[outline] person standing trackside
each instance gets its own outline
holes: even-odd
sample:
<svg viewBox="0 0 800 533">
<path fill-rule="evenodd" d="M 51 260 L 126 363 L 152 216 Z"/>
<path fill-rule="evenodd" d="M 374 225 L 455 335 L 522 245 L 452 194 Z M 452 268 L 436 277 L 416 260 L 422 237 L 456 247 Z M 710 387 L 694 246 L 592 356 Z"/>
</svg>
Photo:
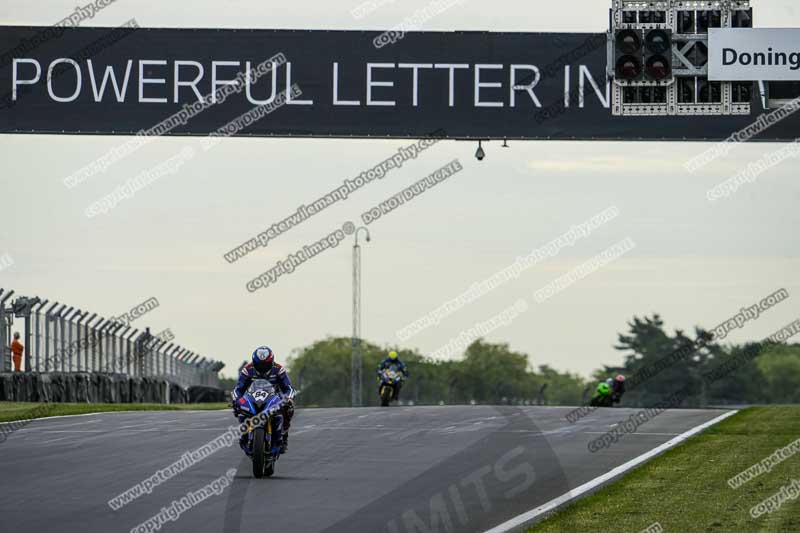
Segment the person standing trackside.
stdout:
<svg viewBox="0 0 800 533">
<path fill-rule="evenodd" d="M 14 372 L 21 372 L 21 365 L 22 357 L 24 350 L 23 344 L 19 341 L 20 337 L 20 333 L 16 331 L 13 335 L 13 340 L 11 344 L 11 349 L 13 356 Z"/>
</svg>

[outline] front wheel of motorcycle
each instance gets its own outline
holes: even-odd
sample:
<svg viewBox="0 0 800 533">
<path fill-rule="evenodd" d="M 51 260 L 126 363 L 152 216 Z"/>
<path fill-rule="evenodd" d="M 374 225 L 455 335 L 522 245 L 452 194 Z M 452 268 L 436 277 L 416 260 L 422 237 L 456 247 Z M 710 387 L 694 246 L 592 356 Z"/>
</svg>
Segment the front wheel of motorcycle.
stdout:
<svg viewBox="0 0 800 533">
<path fill-rule="evenodd" d="M 382 387 L 380 392 L 381 402 L 381 407 L 388 407 L 391 399 L 392 393 L 391 388 L 387 386 Z"/>
<path fill-rule="evenodd" d="M 259 427 L 254 430 L 252 457 L 253 467 L 253 473 L 254 477 L 259 478 L 263 477 L 267 460 L 266 458 L 265 435 L 265 431 L 263 427 Z"/>
</svg>

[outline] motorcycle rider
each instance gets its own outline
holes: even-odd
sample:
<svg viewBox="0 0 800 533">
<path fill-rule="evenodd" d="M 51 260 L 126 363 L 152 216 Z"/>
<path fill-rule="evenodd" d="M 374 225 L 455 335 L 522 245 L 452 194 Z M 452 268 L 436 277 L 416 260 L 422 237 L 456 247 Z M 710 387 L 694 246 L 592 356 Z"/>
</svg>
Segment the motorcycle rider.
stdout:
<svg viewBox="0 0 800 533">
<path fill-rule="evenodd" d="M 243 366 L 239 376 L 237 384 L 233 390 L 232 395 L 235 416 L 238 416 L 240 423 L 244 421 L 245 417 L 237 414 L 236 403 L 246 391 L 254 379 L 264 379 L 269 381 L 281 394 L 284 400 L 282 409 L 283 419 L 283 437 L 281 445 L 281 453 L 285 453 L 288 449 L 288 432 L 294 412 L 293 400 L 295 393 L 285 368 L 275 362 L 274 352 L 267 346 L 260 346 L 253 351 L 251 363 Z M 240 439 L 240 445 L 243 450 L 247 451 L 248 434 L 243 434 Z"/>
<path fill-rule="evenodd" d="M 610 379 L 607 381 L 611 390 L 611 397 L 613 403 L 619 403 L 621 399 L 625 392 L 625 375 L 619 374 L 614 379 Z"/>
<path fill-rule="evenodd" d="M 625 376 L 620 374 L 613 378 L 609 378 L 605 381 L 599 383 L 597 388 L 590 402 L 590 406 L 603 407 L 613 407 L 614 404 L 620 403 L 621 399 L 625 392 Z"/>
<path fill-rule="evenodd" d="M 398 356 L 397 351 L 390 351 L 387 357 L 378 365 L 377 374 L 380 383 L 383 370 L 387 369 L 391 369 L 402 372 L 404 379 L 408 379 L 408 370 L 406 365 Z M 393 400 L 397 400 L 404 380 L 402 380 L 397 382 L 394 391 Z"/>
</svg>

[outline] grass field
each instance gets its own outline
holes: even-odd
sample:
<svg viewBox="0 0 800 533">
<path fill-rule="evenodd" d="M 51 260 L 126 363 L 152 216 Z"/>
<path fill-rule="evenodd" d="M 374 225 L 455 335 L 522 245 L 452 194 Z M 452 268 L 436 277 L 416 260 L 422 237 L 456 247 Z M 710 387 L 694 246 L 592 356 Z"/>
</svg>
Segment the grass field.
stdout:
<svg viewBox="0 0 800 533">
<path fill-rule="evenodd" d="M 11 402 L 1 401 L 0 406 L 0 422 L 7 422 L 35 418 L 103 412 L 130 411 L 183 410 L 210 410 L 227 408 L 228 403 L 177 404 L 166 405 L 162 404 L 129 404 L 55 403 L 21 402 Z"/>
<path fill-rule="evenodd" d="M 637 469 L 611 485 L 569 507 L 531 529 L 527 533 L 616 531 L 639 532 L 656 523 L 666 532 L 800 532 L 800 499 L 787 498 L 775 512 L 752 518 L 749 510 L 797 479 L 800 485 L 800 453 L 790 457 L 736 489 L 729 487 L 727 480 L 800 438 L 800 407 L 764 407 L 747 409 L 712 427 L 703 433 Z"/>
</svg>

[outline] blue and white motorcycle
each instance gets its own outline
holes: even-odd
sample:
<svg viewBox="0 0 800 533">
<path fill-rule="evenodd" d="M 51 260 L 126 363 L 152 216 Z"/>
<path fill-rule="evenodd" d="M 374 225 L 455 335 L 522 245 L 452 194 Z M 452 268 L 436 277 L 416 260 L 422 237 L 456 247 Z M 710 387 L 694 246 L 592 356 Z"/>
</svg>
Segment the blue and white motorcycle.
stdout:
<svg viewBox="0 0 800 533">
<path fill-rule="evenodd" d="M 282 409 L 284 401 L 270 382 L 264 379 L 255 379 L 243 396 L 235 403 L 238 414 L 242 423 L 246 425 L 248 436 L 246 454 L 252 459 L 253 467 L 253 474 L 256 478 L 269 477 L 274 474 L 275 464 L 281 453 L 281 447 L 283 436 L 283 418 Z"/>
<path fill-rule="evenodd" d="M 389 406 L 390 402 L 398 399 L 399 388 L 401 385 L 403 378 L 403 374 L 394 368 L 388 368 L 382 370 L 379 376 L 380 383 L 379 388 L 379 393 L 382 407 L 386 407 Z"/>
</svg>

